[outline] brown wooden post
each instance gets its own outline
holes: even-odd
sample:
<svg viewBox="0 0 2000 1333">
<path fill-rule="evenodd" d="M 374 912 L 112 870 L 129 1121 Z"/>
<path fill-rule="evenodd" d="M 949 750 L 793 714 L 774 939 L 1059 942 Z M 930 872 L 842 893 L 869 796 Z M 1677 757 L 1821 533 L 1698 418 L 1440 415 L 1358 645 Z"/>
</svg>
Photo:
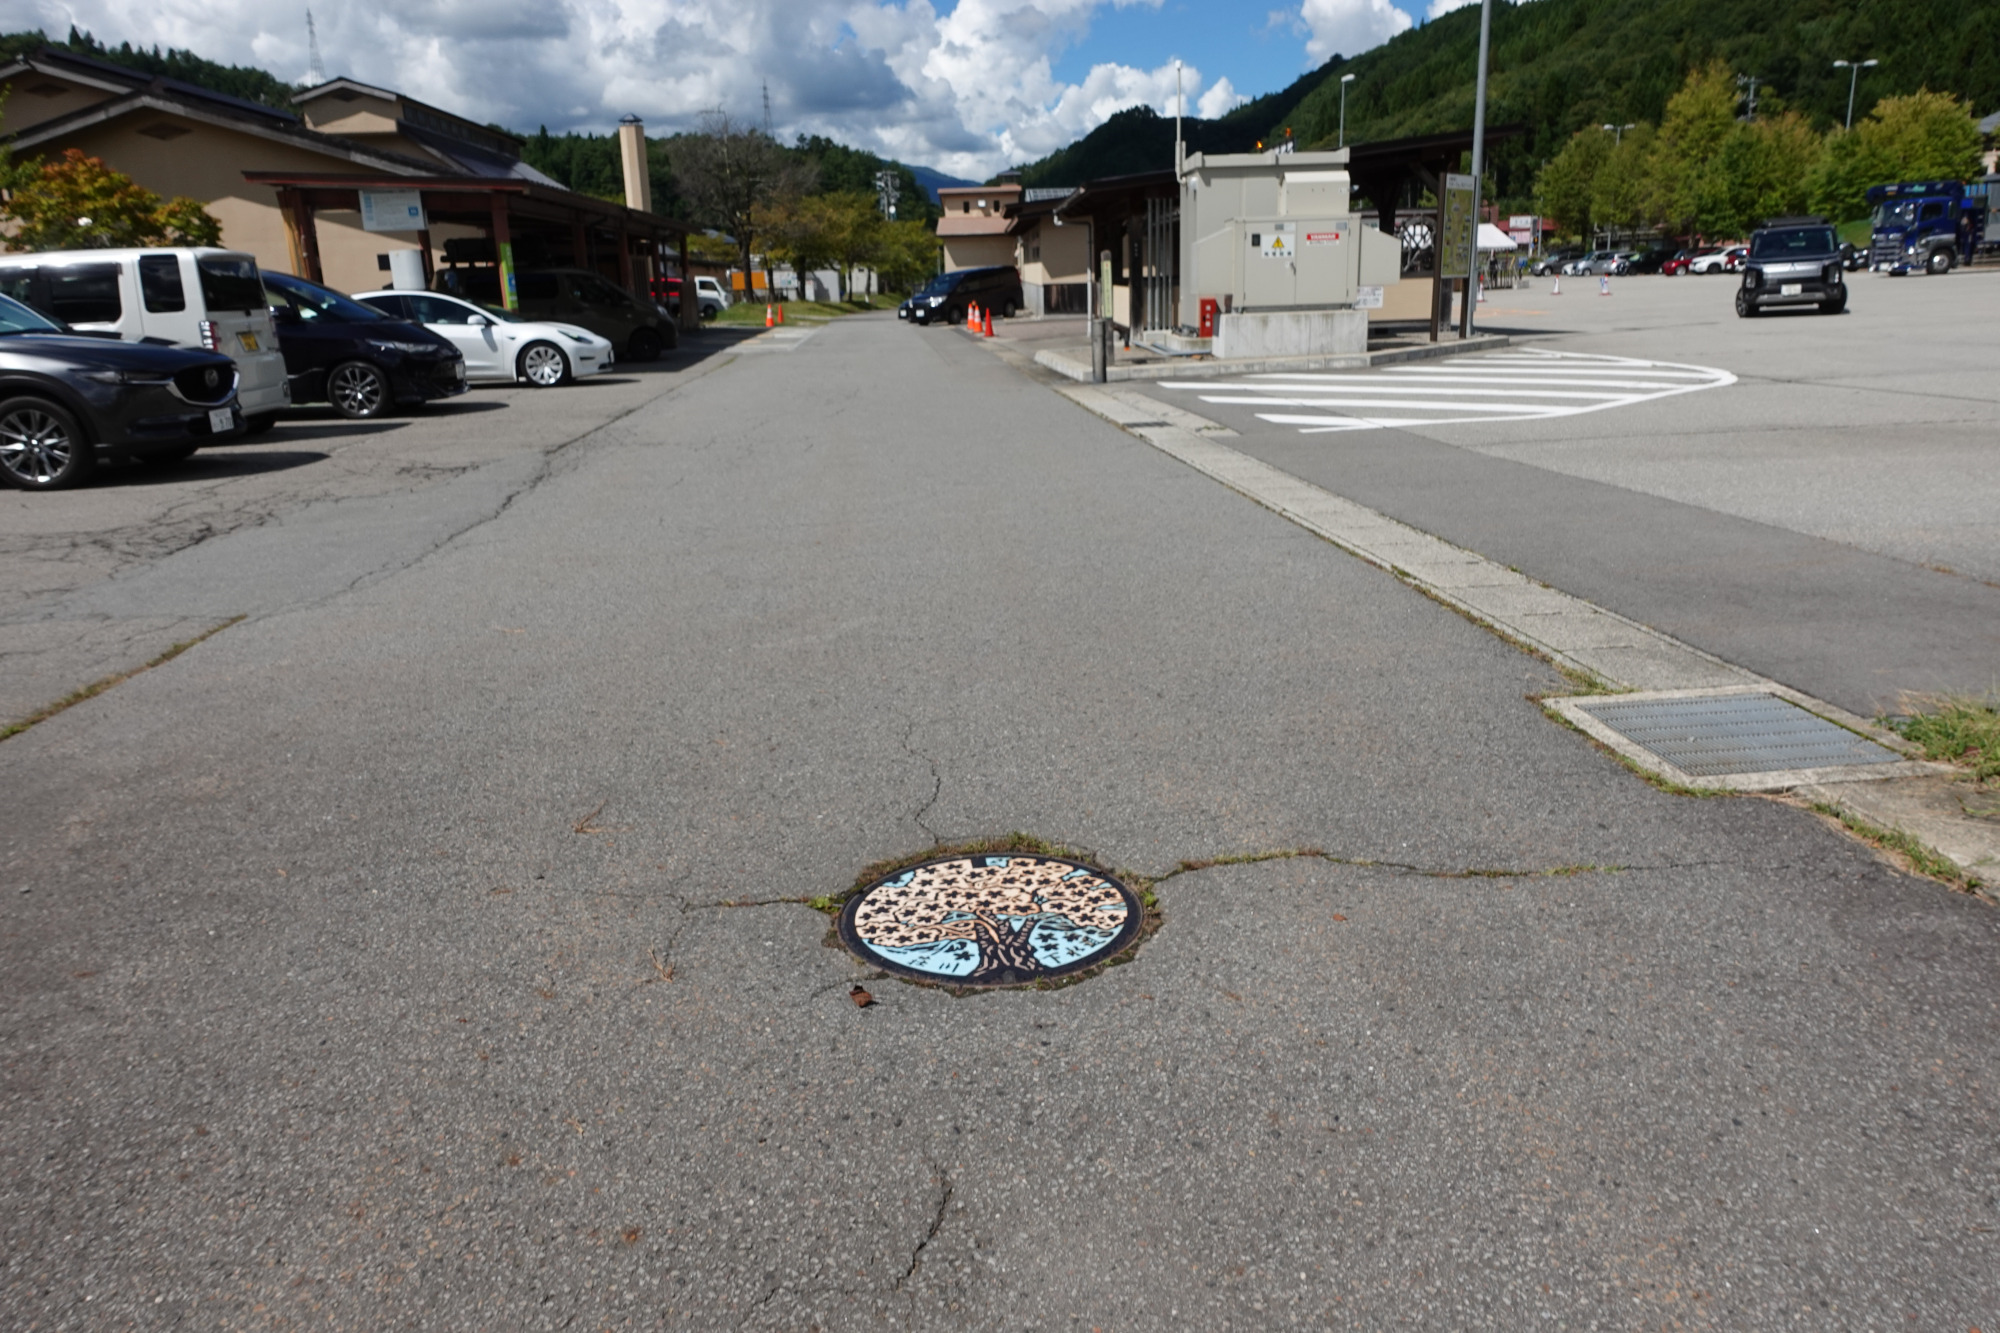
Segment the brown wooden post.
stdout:
<svg viewBox="0 0 2000 1333">
<path fill-rule="evenodd" d="M 424 279 L 427 289 L 434 280 L 434 266 L 431 250 L 431 235 L 428 228 L 417 232 L 417 240 L 423 264 Z"/>
<path fill-rule="evenodd" d="M 519 305 L 516 287 L 508 208 L 508 196 L 496 191 L 490 197 L 492 239 L 494 248 L 502 306 L 509 311 L 517 310 Z"/>
<path fill-rule="evenodd" d="M 297 189 L 286 188 L 278 191 L 280 208 L 286 227 L 289 253 L 297 275 L 315 283 L 323 281 L 313 210 L 304 192 Z"/>
<path fill-rule="evenodd" d="M 632 238 L 621 218 L 618 233 L 618 245 L 620 284 L 628 291 L 634 290 L 634 270 L 631 251 Z"/>
</svg>

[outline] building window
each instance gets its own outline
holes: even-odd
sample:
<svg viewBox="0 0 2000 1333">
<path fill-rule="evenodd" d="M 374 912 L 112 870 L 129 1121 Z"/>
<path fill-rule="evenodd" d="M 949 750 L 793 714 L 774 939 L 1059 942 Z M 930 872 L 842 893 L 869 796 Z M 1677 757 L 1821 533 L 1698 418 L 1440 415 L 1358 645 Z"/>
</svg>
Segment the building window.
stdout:
<svg viewBox="0 0 2000 1333">
<path fill-rule="evenodd" d="M 962 211 L 968 214 L 971 210 L 971 202 L 968 200 L 962 202 Z"/>
</svg>

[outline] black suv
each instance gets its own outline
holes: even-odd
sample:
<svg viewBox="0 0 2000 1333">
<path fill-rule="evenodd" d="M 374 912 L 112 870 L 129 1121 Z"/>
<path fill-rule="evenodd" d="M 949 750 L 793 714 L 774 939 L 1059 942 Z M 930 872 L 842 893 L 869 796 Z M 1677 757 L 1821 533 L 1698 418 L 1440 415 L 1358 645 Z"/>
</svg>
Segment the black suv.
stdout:
<svg viewBox="0 0 2000 1333">
<path fill-rule="evenodd" d="M 343 418 L 366 419 L 384 415 L 399 404 L 414 405 L 467 391 L 464 355 L 444 338 L 416 324 L 402 322 L 318 284 L 266 270 L 261 274 L 292 387 L 292 402 L 328 401 Z"/>
<path fill-rule="evenodd" d="M 1019 271 L 1011 265 L 958 270 L 935 277 L 898 307 L 898 317 L 919 324 L 938 322 L 952 324 L 964 321 L 970 306 L 976 305 L 1003 318 L 1011 318 L 1024 304 Z"/>
<path fill-rule="evenodd" d="M 1821 217 L 1784 217 L 1770 219 L 1752 234 L 1743 264 L 1741 284 L 1734 299 L 1737 315 L 1748 319 L 1768 309 L 1813 305 L 1824 314 L 1838 314 L 1846 307 L 1847 289 L 1844 283 L 1844 258 L 1833 227 Z"/>
</svg>

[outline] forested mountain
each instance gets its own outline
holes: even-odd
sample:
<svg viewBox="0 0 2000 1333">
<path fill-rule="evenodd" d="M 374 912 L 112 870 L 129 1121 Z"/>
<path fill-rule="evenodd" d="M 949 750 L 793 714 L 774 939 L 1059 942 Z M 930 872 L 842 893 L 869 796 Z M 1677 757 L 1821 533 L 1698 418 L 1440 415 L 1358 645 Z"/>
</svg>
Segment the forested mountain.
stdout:
<svg viewBox="0 0 2000 1333">
<path fill-rule="evenodd" d="M 1038 161 L 1020 168 L 1023 184 L 1032 187 L 1074 186 L 1094 178 L 1170 168 L 1174 138 L 1174 121 L 1142 106 L 1121 111 L 1078 141 Z M 1265 137 L 1282 137 L 1288 116 L 1344 62 L 1336 57 L 1283 90 L 1253 100 L 1214 120 L 1189 115 L 1182 120 L 1182 134 L 1188 153 L 1248 152 Z"/>
<path fill-rule="evenodd" d="M 291 110 L 293 87 L 261 68 L 225 65 L 205 59 L 188 50 L 133 47 L 129 42 L 111 48 L 72 26 L 65 41 L 53 42 L 39 30 L 0 34 L 0 59 L 14 58 L 49 45 L 152 75 L 157 75 L 283 110 Z"/>
<path fill-rule="evenodd" d="M 1495 0 L 1489 74 L 1488 124 L 1526 123 L 1528 136 L 1494 144 L 1488 158 L 1500 199 L 1526 202 L 1536 170 L 1584 126 L 1661 121 L 1668 100 L 1692 71 L 1720 57 L 1739 73 L 1756 76 L 1759 115 L 1797 109 L 1821 129 L 1845 117 L 1850 74 L 1831 65 L 1835 59 L 1881 61 L 1860 76 L 1854 114 L 1859 121 L 1880 98 L 1927 88 L 1969 99 L 1981 114 L 2000 109 L 2000 0 L 1524 0 Z M 1349 60 L 1337 56 L 1289 87 L 1213 121 L 1184 120 L 1190 151 L 1248 151 L 1257 140 L 1277 140 L 1289 126 L 1301 147 L 1333 147 L 1339 121 L 1339 75 L 1348 72 L 1347 139 L 1351 143 L 1470 128 L 1473 111 L 1480 7 L 1471 3 Z M 1173 121 L 1132 107 L 1064 149 L 1020 170 L 1029 185 L 1071 185 L 1099 176 L 1163 169 L 1172 163 Z"/>
</svg>

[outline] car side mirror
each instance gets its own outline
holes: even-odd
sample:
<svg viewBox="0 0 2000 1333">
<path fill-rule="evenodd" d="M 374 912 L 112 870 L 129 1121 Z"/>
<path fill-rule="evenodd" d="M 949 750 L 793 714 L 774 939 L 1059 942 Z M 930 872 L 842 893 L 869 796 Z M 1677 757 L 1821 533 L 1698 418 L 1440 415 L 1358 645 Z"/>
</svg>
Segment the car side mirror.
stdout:
<svg viewBox="0 0 2000 1333">
<path fill-rule="evenodd" d="M 474 314 L 466 321 L 470 326 L 481 328 L 491 327 L 496 323 L 492 318 L 479 314 Z"/>
</svg>

